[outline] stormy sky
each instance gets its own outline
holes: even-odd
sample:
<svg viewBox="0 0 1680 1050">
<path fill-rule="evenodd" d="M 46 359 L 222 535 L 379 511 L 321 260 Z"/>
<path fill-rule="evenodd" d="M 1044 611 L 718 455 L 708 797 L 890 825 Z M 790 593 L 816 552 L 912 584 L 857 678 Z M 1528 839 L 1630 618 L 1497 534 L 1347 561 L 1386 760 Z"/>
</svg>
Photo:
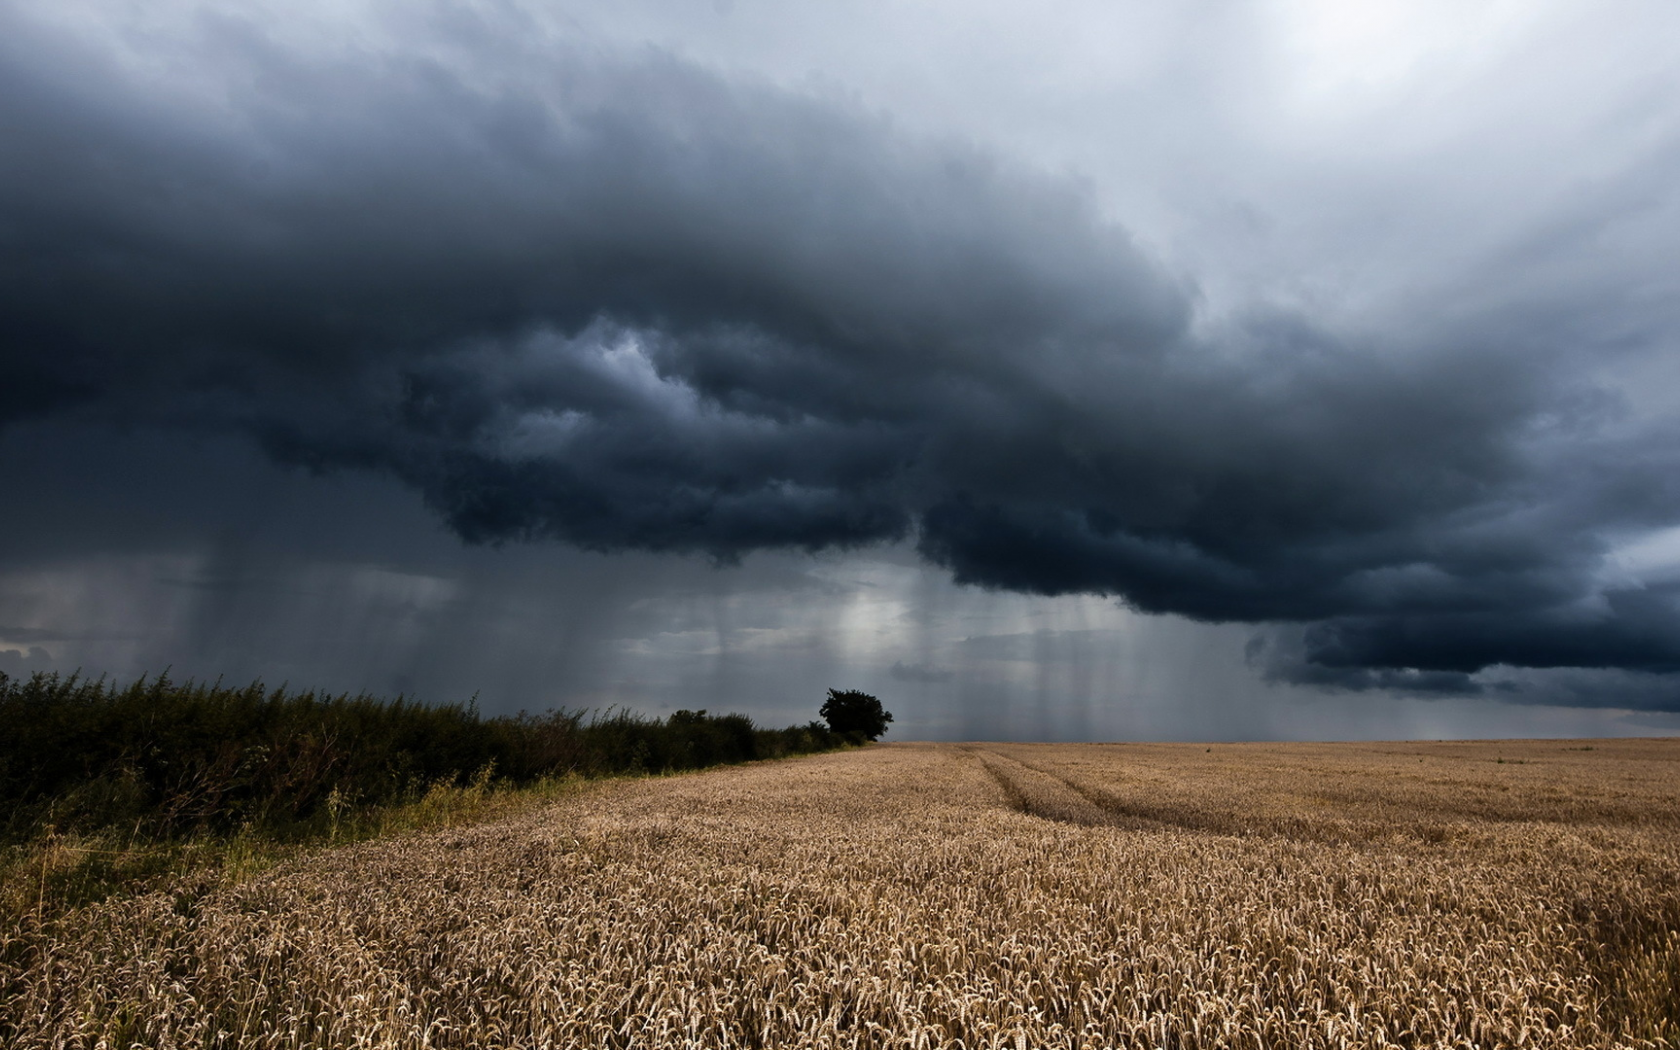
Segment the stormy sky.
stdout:
<svg viewBox="0 0 1680 1050">
<path fill-rule="evenodd" d="M 826 686 L 875 691 L 897 715 L 895 736 L 1083 739 L 1567 735 L 1680 731 L 1680 10 L 1665 2 L 881 3 L 678 2 L 0 3 L 0 672 L 172 673 L 459 700 L 476 692 L 484 709 L 710 707 L 778 723 L 811 718 Z"/>
</svg>

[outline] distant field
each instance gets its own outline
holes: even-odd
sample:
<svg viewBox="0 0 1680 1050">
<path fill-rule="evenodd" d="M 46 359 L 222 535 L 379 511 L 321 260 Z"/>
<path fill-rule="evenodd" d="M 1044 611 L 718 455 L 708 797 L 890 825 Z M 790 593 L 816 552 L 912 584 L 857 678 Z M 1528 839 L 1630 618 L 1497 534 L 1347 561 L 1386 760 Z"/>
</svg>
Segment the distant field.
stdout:
<svg viewBox="0 0 1680 1050">
<path fill-rule="evenodd" d="M 1680 1037 L 1680 740 L 1282 745 L 897 745 L 672 777 L 598 783 L 542 812 L 499 823 L 322 851 L 245 882 L 185 884 L 76 911 L 45 928 L 15 927 L 0 935 L 0 1044 L 22 1046 L 724 1047 L 1017 1047 L 1664 1046 Z"/>
</svg>

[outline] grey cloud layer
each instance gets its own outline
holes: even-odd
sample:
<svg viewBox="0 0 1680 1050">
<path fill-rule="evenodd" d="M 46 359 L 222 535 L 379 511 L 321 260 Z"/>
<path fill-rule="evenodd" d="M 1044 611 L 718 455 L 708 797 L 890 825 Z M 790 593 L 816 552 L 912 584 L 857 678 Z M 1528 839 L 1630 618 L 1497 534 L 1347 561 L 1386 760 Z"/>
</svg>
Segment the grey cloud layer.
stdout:
<svg viewBox="0 0 1680 1050">
<path fill-rule="evenodd" d="M 1471 673 L 1494 664 L 1680 671 L 1680 623 L 1672 587 L 1600 581 L 1606 536 L 1672 524 L 1680 515 L 1675 434 L 1626 426 L 1614 400 L 1586 385 L 1569 326 L 1516 306 L 1414 344 L 1331 335 L 1300 315 L 1255 310 L 1217 335 L 1192 334 L 1196 289 L 1148 258 L 1080 186 L 959 144 L 916 141 L 841 100 L 790 93 L 652 52 L 618 53 L 501 32 L 447 58 L 397 51 L 337 60 L 289 53 L 238 22 L 206 22 L 200 92 L 171 91 L 12 18 L 0 67 L 0 420 L 50 412 L 248 433 L 280 460 L 323 468 L 366 467 L 400 477 L 467 540 L 554 539 L 592 549 L 696 550 L 726 561 L 752 549 L 853 547 L 914 536 L 922 554 L 966 582 L 1033 593 L 1113 593 L 1139 608 L 1214 621 L 1297 621 L 1308 626 L 1272 663 L 1273 674 L 1342 686 L 1471 691 Z"/>
</svg>

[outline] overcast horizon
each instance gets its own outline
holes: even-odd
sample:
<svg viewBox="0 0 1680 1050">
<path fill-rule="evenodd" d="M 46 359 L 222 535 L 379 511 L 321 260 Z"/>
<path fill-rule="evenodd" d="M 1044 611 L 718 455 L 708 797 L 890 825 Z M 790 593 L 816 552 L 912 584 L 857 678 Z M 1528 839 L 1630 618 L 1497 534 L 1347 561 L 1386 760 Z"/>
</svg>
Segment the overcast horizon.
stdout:
<svg viewBox="0 0 1680 1050">
<path fill-rule="evenodd" d="M 1654 2 L 1042 4 L 666 2 L 0 3 L 0 673 L 157 674 L 464 701 L 494 713 L 553 708 L 741 711 L 768 725 L 808 721 L 828 687 L 869 690 L 896 714 L 890 739 L 1356 739 L 1680 734 L 1680 7 Z"/>
</svg>

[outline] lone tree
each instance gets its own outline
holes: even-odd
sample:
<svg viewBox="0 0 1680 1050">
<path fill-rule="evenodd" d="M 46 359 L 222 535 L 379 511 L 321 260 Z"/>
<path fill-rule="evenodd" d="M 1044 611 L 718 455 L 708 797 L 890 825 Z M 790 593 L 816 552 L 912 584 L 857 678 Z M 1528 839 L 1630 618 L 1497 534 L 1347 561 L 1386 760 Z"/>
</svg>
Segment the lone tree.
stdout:
<svg viewBox="0 0 1680 1050">
<path fill-rule="evenodd" d="M 829 688 L 827 698 L 820 711 L 832 731 L 840 734 L 855 735 L 874 741 L 886 732 L 888 723 L 893 721 L 892 714 L 884 710 L 880 701 L 875 696 L 855 690 L 840 691 Z"/>
</svg>

